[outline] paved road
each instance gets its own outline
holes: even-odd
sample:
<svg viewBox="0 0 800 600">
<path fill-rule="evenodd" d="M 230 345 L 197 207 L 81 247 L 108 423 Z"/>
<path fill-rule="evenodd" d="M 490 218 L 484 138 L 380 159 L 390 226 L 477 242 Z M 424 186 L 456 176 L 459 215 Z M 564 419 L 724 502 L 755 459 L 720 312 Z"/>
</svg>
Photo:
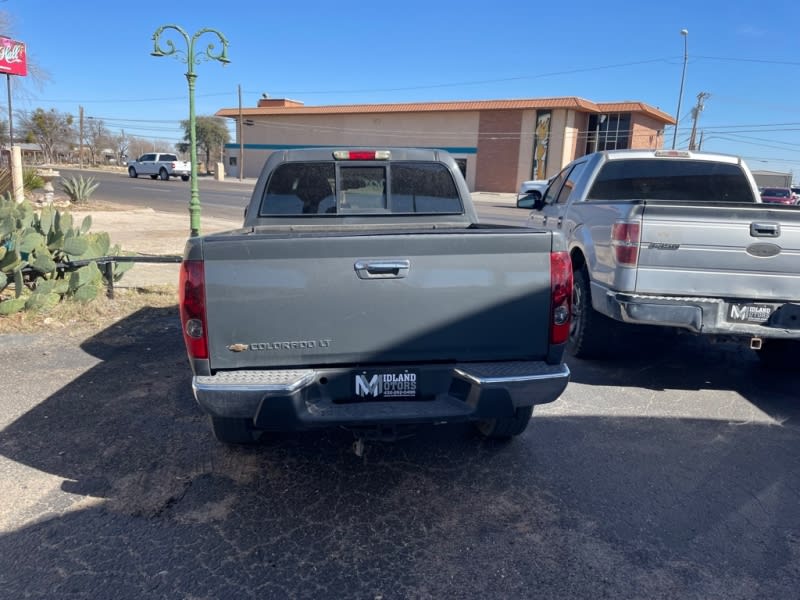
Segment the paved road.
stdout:
<svg viewBox="0 0 800 600">
<path fill-rule="evenodd" d="M 125 173 L 108 171 L 59 169 L 62 177 L 81 175 L 85 177 L 91 176 L 100 184 L 92 198 L 109 202 L 117 202 L 138 207 L 149 207 L 159 211 L 187 213 L 190 196 L 190 183 L 175 179 L 167 181 L 153 180 L 148 177 L 131 178 Z M 239 184 L 238 180 L 217 181 L 210 177 L 199 177 L 198 182 L 203 214 L 221 218 L 239 218 L 250 198 L 254 179 Z"/>
<path fill-rule="evenodd" d="M 152 180 L 148 177 L 130 178 L 124 173 L 105 171 L 82 171 L 67 169 L 59 169 L 63 177 L 76 176 L 93 177 L 100 183 L 93 197 L 108 202 L 115 202 L 140 207 L 149 207 L 155 210 L 168 212 L 187 213 L 190 196 L 190 184 L 177 179 L 168 181 Z M 248 203 L 255 181 L 250 179 L 240 183 L 236 178 L 220 182 L 208 177 L 201 177 L 198 181 L 202 210 L 201 215 L 227 219 L 239 219 Z M 498 195 L 484 194 L 476 204 L 481 219 L 487 222 L 506 224 L 520 224 L 528 212 L 516 208 L 506 200 L 509 195 Z"/>
</svg>

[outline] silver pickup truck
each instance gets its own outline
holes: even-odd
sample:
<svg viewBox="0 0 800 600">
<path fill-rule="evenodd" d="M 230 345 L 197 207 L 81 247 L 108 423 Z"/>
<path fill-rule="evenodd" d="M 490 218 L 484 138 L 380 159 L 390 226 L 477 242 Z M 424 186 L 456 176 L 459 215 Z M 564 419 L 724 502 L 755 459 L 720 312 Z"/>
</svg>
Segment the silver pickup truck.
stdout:
<svg viewBox="0 0 800 600">
<path fill-rule="evenodd" d="M 574 271 L 574 312 L 569 351 L 579 357 L 598 356 L 614 343 L 615 321 L 678 328 L 689 332 L 744 340 L 769 364 L 800 363 L 800 208 L 762 203 L 752 176 L 741 158 L 725 155 L 679 151 L 632 151 L 604 151 L 575 159 L 552 181 L 543 199 L 523 197 L 516 203 L 523 208 L 533 208 L 527 223 L 561 232 L 566 236 Z"/>
<path fill-rule="evenodd" d="M 214 436 L 226 443 L 250 443 L 263 431 L 287 431 L 343 425 L 363 437 L 393 437 L 399 425 L 472 421 L 486 437 L 510 437 L 524 432 L 534 405 L 555 401 L 566 387 L 570 371 L 561 361 L 569 329 L 572 276 L 563 236 L 541 229 L 479 224 L 467 187 L 454 160 L 446 152 L 408 148 L 356 149 L 319 148 L 275 152 L 269 157 L 257 182 L 241 229 L 187 240 L 180 280 L 180 310 L 196 400 L 210 416 Z"/>
</svg>

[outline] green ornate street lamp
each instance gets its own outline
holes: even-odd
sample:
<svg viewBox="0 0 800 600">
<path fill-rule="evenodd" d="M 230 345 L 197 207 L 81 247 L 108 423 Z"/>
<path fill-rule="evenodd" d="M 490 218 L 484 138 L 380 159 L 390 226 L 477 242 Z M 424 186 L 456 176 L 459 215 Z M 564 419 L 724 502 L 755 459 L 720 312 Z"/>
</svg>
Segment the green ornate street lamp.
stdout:
<svg viewBox="0 0 800 600">
<path fill-rule="evenodd" d="M 158 57 L 175 55 L 179 60 L 187 65 L 186 77 L 188 82 L 189 94 L 190 155 L 191 165 L 191 196 L 189 205 L 191 237 L 199 236 L 200 230 L 200 205 L 197 175 L 196 122 L 194 102 L 195 81 L 197 76 L 194 71 L 194 66 L 199 64 L 201 60 L 217 60 L 225 65 L 230 62 L 227 56 L 228 41 L 223 34 L 216 30 L 208 28 L 199 29 L 192 37 L 182 28 L 176 25 L 170 24 L 159 27 L 153 35 L 154 49 L 151 55 Z M 185 52 L 176 48 L 172 40 L 165 39 L 166 51 L 160 45 L 160 39 L 165 30 L 173 30 L 179 33 L 186 43 L 187 48 Z M 206 33 L 216 35 L 221 45 L 221 51 L 215 52 L 215 42 L 210 43 L 203 51 L 195 55 L 195 42 Z"/>
</svg>

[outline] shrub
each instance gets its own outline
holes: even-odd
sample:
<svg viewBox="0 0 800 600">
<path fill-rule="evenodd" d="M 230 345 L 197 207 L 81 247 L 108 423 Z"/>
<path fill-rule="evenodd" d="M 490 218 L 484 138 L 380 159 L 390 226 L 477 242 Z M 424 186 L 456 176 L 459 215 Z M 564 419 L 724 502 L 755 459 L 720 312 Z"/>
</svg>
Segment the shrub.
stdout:
<svg viewBox="0 0 800 600">
<path fill-rule="evenodd" d="M 23 186 L 26 191 L 30 191 L 43 188 L 45 183 L 43 178 L 37 173 L 36 169 L 30 168 L 23 168 Z"/>
<path fill-rule="evenodd" d="M 108 234 L 104 232 L 90 233 L 91 216 L 86 216 L 79 226 L 74 227 L 71 214 L 46 206 L 38 214 L 27 200 L 18 205 L 9 193 L 0 198 L 0 294 L 13 285 L 13 296 L 7 293 L 0 297 L 0 315 L 13 313 L 23 309 L 44 310 L 51 308 L 65 298 L 86 302 L 93 300 L 108 282 L 108 276 L 117 282 L 134 263 L 115 263 L 110 273 L 101 270 L 92 259 L 121 253 L 119 246 L 111 246 Z M 69 263 L 78 260 L 93 261 L 77 269 L 69 267 Z"/>
<path fill-rule="evenodd" d="M 72 177 L 62 180 L 61 185 L 64 192 L 70 199 L 74 203 L 78 204 L 87 203 L 90 197 L 99 184 L 95 182 L 94 178 L 90 177 L 84 180 L 82 176 Z"/>
</svg>

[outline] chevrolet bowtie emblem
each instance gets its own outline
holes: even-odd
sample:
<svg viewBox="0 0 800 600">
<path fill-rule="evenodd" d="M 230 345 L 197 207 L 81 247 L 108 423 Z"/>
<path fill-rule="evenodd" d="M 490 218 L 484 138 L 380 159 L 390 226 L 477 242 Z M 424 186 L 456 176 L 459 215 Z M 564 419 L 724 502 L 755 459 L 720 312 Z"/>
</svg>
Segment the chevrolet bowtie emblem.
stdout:
<svg viewBox="0 0 800 600">
<path fill-rule="evenodd" d="M 227 346 L 227 350 L 234 352 L 242 352 L 248 349 L 248 345 L 246 344 L 236 343 L 238 344 L 232 344 Z"/>
</svg>

